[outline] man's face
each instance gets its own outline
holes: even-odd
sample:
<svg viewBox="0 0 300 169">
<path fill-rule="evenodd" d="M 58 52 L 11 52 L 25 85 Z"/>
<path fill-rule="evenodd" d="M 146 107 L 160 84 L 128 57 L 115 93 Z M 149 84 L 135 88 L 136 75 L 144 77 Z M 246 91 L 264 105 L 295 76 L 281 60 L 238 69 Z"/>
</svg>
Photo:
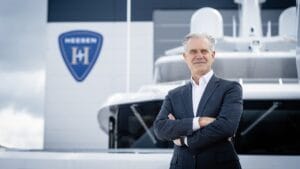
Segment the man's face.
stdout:
<svg viewBox="0 0 300 169">
<path fill-rule="evenodd" d="M 192 73 L 192 76 L 196 75 L 201 76 L 205 74 L 210 70 L 214 60 L 215 54 L 215 52 L 210 50 L 210 44 L 208 40 L 203 38 L 192 38 L 188 40 L 186 45 L 186 49 L 183 55 L 184 59 Z"/>
</svg>

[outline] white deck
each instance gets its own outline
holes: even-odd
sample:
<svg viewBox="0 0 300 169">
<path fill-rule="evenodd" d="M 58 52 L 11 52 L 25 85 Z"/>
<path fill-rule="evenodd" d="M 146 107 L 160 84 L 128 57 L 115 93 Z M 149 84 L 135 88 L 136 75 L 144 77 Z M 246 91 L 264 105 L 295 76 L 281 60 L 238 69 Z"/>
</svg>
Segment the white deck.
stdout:
<svg viewBox="0 0 300 169">
<path fill-rule="evenodd" d="M 30 151 L 0 151 L 0 168 L 3 169 L 100 169 L 98 168 L 107 169 L 168 169 L 171 156 L 171 150 L 163 151 L 141 151 L 137 150 L 132 152 L 124 151 L 119 153 L 102 151 L 96 152 L 56 152 L 36 151 L 32 152 Z M 299 169 L 300 163 L 300 156 L 250 156 L 240 155 L 241 164 L 243 169 Z"/>
</svg>

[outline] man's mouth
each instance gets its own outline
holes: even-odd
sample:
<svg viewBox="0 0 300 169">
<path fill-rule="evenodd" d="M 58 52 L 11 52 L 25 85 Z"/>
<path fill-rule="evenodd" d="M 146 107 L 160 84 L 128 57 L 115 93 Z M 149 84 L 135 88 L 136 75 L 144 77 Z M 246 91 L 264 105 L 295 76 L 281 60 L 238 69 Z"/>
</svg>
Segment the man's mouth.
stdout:
<svg viewBox="0 0 300 169">
<path fill-rule="evenodd" d="M 206 64 L 206 62 L 202 61 L 195 61 L 197 62 L 193 62 L 193 64 Z"/>
</svg>

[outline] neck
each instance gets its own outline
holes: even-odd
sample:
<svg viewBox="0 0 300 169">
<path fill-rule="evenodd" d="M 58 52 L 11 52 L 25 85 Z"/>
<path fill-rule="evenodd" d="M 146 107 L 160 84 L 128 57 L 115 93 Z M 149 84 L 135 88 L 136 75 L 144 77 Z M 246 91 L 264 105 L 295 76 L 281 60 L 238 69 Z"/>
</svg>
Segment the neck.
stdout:
<svg viewBox="0 0 300 169">
<path fill-rule="evenodd" d="M 192 78 L 197 85 L 199 85 L 199 79 L 203 76 L 199 75 L 193 75 Z"/>
<path fill-rule="evenodd" d="M 201 78 L 209 72 L 211 70 L 209 70 L 205 72 L 197 72 L 193 74 L 192 73 L 192 78 L 197 85 L 199 85 L 199 79 Z"/>
</svg>

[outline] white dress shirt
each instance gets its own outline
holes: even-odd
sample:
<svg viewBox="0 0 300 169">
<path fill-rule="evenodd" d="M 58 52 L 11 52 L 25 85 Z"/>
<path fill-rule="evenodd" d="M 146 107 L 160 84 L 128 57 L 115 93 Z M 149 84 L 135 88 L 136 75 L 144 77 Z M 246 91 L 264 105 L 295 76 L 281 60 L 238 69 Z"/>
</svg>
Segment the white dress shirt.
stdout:
<svg viewBox="0 0 300 169">
<path fill-rule="evenodd" d="M 199 85 L 197 85 L 195 81 L 194 81 L 191 76 L 192 90 L 192 96 L 193 112 L 194 116 L 193 121 L 193 127 L 192 125 L 193 131 L 195 131 L 199 129 L 200 129 L 199 120 L 200 117 L 196 117 L 197 115 L 197 113 L 198 107 L 204 92 L 209 81 L 213 75 L 213 70 L 210 70 L 210 71 L 200 78 L 198 82 Z M 187 137 L 184 137 L 184 142 L 187 146 Z"/>
<path fill-rule="evenodd" d="M 194 117 L 195 117 L 193 120 L 193 131 L 199 130 L 200 126 L 198 121 L 200 117 L 196 117 L 199 104 L 200 102 L 206 87 L 209 81 L 213 75 L 213 70 L 210 70 L 210 71 L 200 78 L 199 79 L 198 84 L 200 85 L 197 85 L 195 81 L 194 81 L 191 76 L 192 90 L 192 100 Z"/>
</svg>

